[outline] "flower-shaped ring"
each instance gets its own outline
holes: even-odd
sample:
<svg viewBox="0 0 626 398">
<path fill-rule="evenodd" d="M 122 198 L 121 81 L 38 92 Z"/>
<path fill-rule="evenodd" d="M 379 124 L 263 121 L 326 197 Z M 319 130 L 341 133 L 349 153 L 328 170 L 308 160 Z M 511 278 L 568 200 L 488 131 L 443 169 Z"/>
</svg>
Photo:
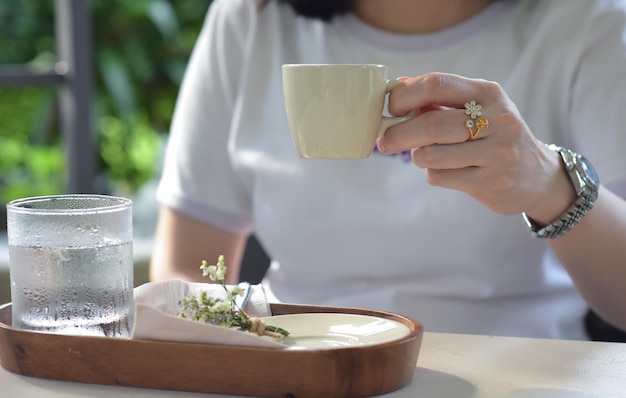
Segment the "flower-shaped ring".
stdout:
<svg viewBox="0 0 626 398">
<path fill-rule="evenodd" d="M 477 102 L 473 100 L 468 102 L 464 105 L 466 109 L 465 112 L 471 118 L 466 121 L 465 125 L 468 130 L 470 135 L 468 140 L 475 140 L 477 137 L 480 131 L 487 129 L 489 127 L 489 123 L 487 119 L 483 117 L 481 112 L 482 106 L 476 103 Z M 477 129 L 474 131 L 474 127 Z"/>
</svg>

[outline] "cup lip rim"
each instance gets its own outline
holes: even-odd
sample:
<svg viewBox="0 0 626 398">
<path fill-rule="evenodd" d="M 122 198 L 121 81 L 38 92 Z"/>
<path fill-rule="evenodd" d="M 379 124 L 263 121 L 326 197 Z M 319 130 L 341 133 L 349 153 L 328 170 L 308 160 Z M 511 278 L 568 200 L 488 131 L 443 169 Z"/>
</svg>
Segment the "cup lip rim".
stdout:
<svg viewBox="0 0 626 398">
<path fill-rule="evenodd" d="M 39 214 L 71 214 L 78 213 L 82 214 L 89 213 L 112 212 L 123 210 L 132 206 L 132 200 L 128 198 L 119 196 L 100 194 L 61 194 L 57 195 L 50 195 L 26 197 L 13 200 L 6 204 L 7 212 Z M 59 199 L 63 200 L 70 199 L 105 199 L 114 201 L 111 205 L 83 208 L 38 208 L 22 207 L 28 203 L 48 201 L 52 199 Z"/>
<path fill-rule="evenodd" d="M 383 64 L 371 63 L 372 64 L 362 63 L 363 64 L 357 63 L 343 63 L 345 64 L 339 63 L 335 64 L 313 63 L 293 63 L 289 64 L 283 64 L 282 67 L 285 68 L 296 68 L 300 67 L 307 68 L 305 67 L 330 68 L 352 67 L 375 68 L 386 68 L 387 66 Z"/>
</svg>

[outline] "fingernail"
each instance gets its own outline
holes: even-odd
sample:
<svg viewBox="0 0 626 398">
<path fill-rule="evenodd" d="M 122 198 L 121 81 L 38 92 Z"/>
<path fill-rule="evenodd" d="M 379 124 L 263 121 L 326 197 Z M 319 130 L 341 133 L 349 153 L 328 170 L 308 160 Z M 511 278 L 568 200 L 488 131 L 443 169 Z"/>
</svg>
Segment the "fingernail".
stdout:
<svg viewBox="0 0 626 398">
<path fill-rule="evenodd" d="M 384 137 L 378 137 L 377 140 L 377 145 L 380 152 L 385 153 L 385 149 L 383 141 L 384 139 Z"/>
</svg>

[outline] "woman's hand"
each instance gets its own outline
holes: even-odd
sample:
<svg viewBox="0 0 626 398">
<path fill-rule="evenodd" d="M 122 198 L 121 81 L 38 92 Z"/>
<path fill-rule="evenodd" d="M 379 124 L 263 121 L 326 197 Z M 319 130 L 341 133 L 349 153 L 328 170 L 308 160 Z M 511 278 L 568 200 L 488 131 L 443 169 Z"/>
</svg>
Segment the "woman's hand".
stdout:
<svg viewBox="0 0 626 398">
<path fill-rule="evenodd" d="M 432 73 L 412 78 L 402 78 L 403 82 L 390 92 L 389 109 L 392 114 L 401 115 L 415 109 L 420 109 L 419 116 L 390 128 L 377 144 L 381 152 L 388 154 L 411 150 L 412 162 L 425 170 L 427 180 L 432 185 L 455 189 L 465 192 L 490 209 L 501 214 L 512 214 L 525 212 L 538 223 L 549 224 L 559 217 L 576 199 L 575 192 L 561 164 L 559 155 L 535 138 L 514 104 L 498 83 L 448 74 Z M 474 120 L 466 112 L 466 104 L 472 100 L 481 105 L 481 115 L 476 115 Z M 473 140 L 470 135 L 477 132 L 476 124 L 480 117 L 488 119 L 488 127 L 479 131 Z M 474 125 L 470 128 L 465 124 L 469 119 Z"/>
<path fill-rule="evenodd" d="M 379 149 L 384 153 L 395 153 L 410 149 L 413 162 L 425 170 L 427 180 L 433 185 L 455 189 L 466 192 L 488 208 L 503 214 L 525 213 L 537 223 L 547 225 L 558 219 L 576 200 L 576 194 L 558 154 L 536 139 L 513 103 L 498 84 L 449 74 L 434 73 L 406 79 L 390 92 L 389 109 L 392 114 L 401 115 L 415 109 L 420 109 L 419 116 L 390 128 L 379 141 Z M 582 295 L 598 314 L 615 325 L 626 330 L 625 304 L 626 259 L 626 214 L 623 200 L 602 187 L 593 209 L 568 233 L 547 243 L 568 272 Z M 471 117 L 465 113 L 465 103 L 475 100 L 481 107 L 482 116 L 489 121 L 489 127 L 480 131 L 472 141 L 465 123 Z"/>
</svg>

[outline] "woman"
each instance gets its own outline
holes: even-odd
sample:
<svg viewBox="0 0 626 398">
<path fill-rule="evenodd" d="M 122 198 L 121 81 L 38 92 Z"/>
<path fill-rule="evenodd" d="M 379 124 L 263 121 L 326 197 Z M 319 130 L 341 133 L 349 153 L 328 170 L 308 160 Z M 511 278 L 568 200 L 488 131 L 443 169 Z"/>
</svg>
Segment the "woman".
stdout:
<svg viewBox="0 0 626 398">
<path fill-rule="evenodd" d="M 415 317 L 430 331 L 587 339 L 582 320 L 588 306 L 614 325 L 626 329 L 626 183 L 626 111 L 626 14 L 624 2 L 605 0 L 511 0 L 507 1 L 425 0 L 281 1 L 215 0 L 193 53 L 179 98 L 158 197 L 161 203 L 151 278 L 201 279 L 197 264 L 225 254 L 232 282 L 236 281 L 246 237 L 254 231 L 273 261 L 263 283 L 276 298 L 285 302 L 367 307 L 389 310 Z M 389 112 L 398 115 L 419 109 L 420 116 L 390 128 L 369 159 L 322 161 L 299 159 L 290 140 L 282 99 L 280 65 L 286 63 L 378 63 L 388 65 L 391 76 L 404 76 L 389 98 Z M 565 170 L 571 159 L 580 159 L 578 170 Z M 592 166 L 602 179 L 598 186 Z"/>
</svg>

